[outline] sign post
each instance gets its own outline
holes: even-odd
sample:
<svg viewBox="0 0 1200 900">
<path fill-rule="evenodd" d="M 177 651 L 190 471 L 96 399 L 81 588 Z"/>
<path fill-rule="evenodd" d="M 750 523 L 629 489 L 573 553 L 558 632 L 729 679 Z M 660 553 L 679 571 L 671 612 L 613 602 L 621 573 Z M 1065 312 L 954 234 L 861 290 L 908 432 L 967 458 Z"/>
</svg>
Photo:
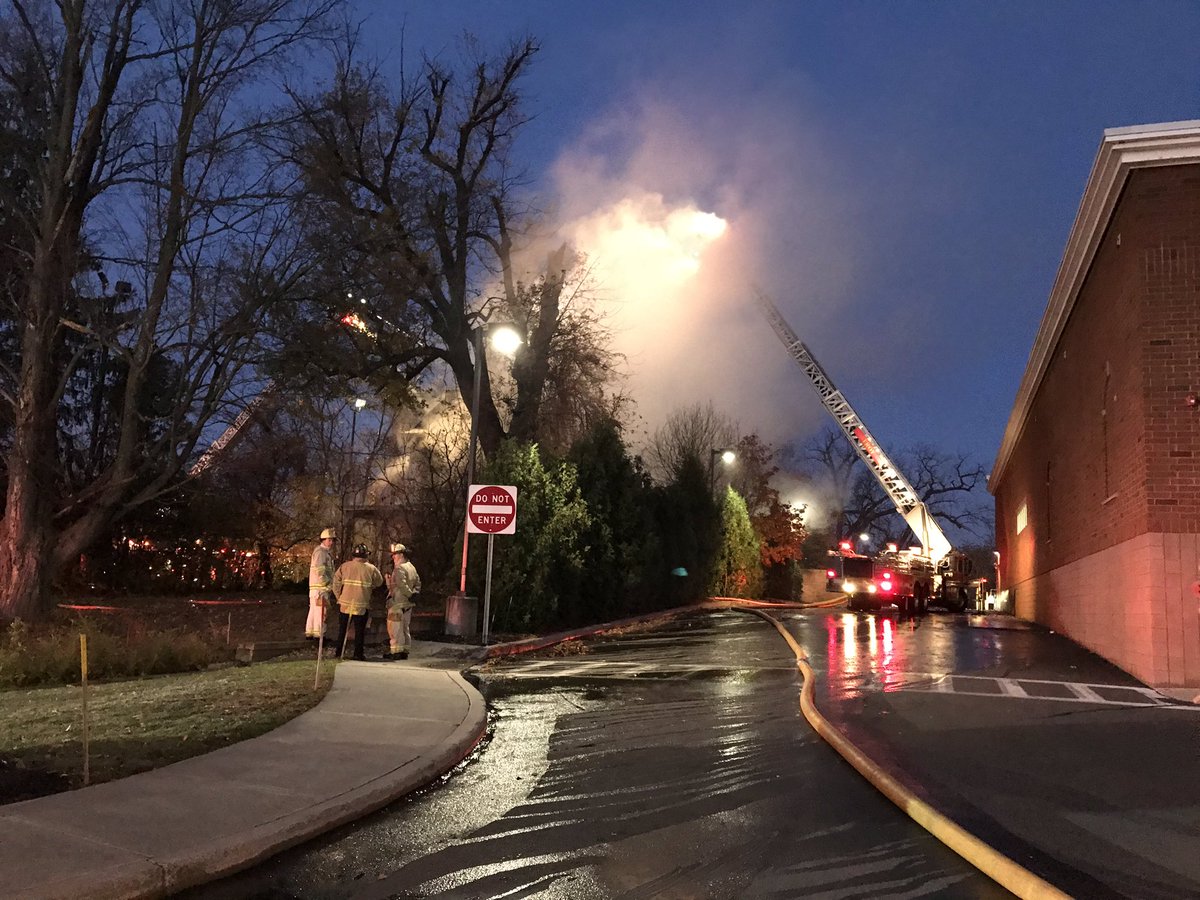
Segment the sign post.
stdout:
<svg viewBox="0 0 1200 900">
<path fill-rule="evenodd" d="M 517 490 L 516 486 L 469 485 L 467 510 L 467 533 L 488 534 L 488 541 L 482 631 L 482 643 L 485 647 L 489 642 L 490 611 L 490 599 L 493 553 L 493 542 L 495 534 L 516 534 Z"/>
</svg>

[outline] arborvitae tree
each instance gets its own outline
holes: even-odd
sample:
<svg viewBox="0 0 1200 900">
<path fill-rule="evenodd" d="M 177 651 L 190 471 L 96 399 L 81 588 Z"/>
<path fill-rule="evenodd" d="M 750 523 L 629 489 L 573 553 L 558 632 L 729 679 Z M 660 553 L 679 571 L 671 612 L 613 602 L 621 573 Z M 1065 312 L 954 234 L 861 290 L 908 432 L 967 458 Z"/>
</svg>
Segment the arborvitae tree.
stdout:
<svg viewBox="0 0 1200 900">
<path fill-rule="evenodd" d="M 654 608 L 665 608 L 703 600 L 708 595 L 716 555 L 720 540 L 720 524 L 719 511 L 711 495 L 706 467 L 693 452 L 680 457 L 676 476 L 671 483 L 657 491 L 656 514 L 663 553 L 649 574 L 648 583 L 651 591 L 648 601 Z"/>
<path fill-rule="evenodd" d="M 648 514 L 652 485 L 636 460 L 630 457 L 616 422 L 609 420 L 599 424 L 571 449 L 570 460 L 577 468 L 580 489 L 589 511 L 591 522 L 585 538 L 589 547 L 577 597 L 564 599 L 562 613 L 563 623 L 576 624 L 605 621 L 631 613 L 643 605 L 645 572 L 653 556 L 661 552 L 654 530 L 654 517 Z"/>
<path fill-rule="evenodd" d="M 726 488 L 721 511 L 721 542 L 713 572 L 712 592 L 718 596 L 735 597 L 758 597 L 762 592 L 762 571 L 760 542 L 751 523 L 745 500 L 732 488 Z"/>
<path fill-rule="evenodd" d="M 588 547 L 585 537 L 592 523 L 586 505 L 580 493 L 574 466 L 568 463 L 544 465 L 536 445 L 523 445 L 511 441 L 504 443 L 484 471 L 480 482 L 515 485 L 518 489 L 516 534 L 495 536 L 491 597 L 492 631 L 526 633 L 560 621 L 563 598 L 578 593 Z M 472 536 L 468 591 L 483 600 L 485 585 L 486 537 Z"/>
</svg>

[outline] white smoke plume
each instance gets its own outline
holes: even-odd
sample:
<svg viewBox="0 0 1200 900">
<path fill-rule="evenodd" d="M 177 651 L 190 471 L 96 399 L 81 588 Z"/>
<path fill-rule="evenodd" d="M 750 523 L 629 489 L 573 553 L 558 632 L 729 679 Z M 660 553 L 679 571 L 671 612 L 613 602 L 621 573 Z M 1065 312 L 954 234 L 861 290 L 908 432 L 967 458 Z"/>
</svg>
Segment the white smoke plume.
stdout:
<svg viewBox="0 0 1200 900">
<path fill-rule="evenodd" d="M 850 286 L 853 252 L 848 204 L 854 192 L 837 187 L 837 163 L 802 127 L 779 119 L 769 103 L 722 114 L 686 115 L 663 98 L 622 105 L 621 111 L 594 126 L 555 164 L 553 182 L 560 233 L 588 256 L 602 298 L 608 305 L 619 351 L 628 355 L 629 388 L 650 433 L 675 409 L 709 401 L 737 422 L 743 433 L 754 431 L 775 444 L 813 431 L 824 414 L 809 385 L 752 304 L 752 288 L 757 283 L 771 294 L 804 341 L 819 344 L 830 336 L 832 315 Z"/>
</svg>

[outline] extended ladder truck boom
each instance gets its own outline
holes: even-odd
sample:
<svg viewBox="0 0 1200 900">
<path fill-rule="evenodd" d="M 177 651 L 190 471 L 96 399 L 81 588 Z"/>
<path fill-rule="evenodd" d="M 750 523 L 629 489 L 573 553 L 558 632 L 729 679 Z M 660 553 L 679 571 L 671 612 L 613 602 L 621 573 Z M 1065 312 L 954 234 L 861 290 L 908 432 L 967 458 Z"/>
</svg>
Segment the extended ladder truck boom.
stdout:
<svg viewBox="0 0 1200 900">
<path fill-rule="evenodd" d="M 822 402 L 865 464 L 870 469 L 934 563 L 938 563 L 952 550 L 952 546 L 911 485 L 870 434 L 861 419 L 806 346 L 798 337 L 770 299 L 760 291 L 756 291 L 755 296 L 766 318 L 793 358 L 809 378 Z"/>
<path fill-rule="evenodd" d="M 768 296 L 756 289 L 754 295 L 759 307 L 788 352 L 808 377 L 823 404 L 860 457 L 878 481 L 898 511 L 920 542 L 934 570 L 943 573 L 943 589 L 953 588 L 955 606 L 967 599 L 960 581 L 969 576 L 968 561 L 956 551 L 910 483 L 874 439 L 859 416 L 807 347 L 798 337 Z"/>
</svg>

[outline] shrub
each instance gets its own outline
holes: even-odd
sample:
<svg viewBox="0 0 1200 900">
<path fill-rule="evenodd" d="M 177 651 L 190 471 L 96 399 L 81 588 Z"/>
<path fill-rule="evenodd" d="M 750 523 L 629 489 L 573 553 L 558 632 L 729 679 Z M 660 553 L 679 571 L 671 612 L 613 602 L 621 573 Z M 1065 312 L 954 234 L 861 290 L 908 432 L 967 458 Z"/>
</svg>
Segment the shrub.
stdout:
<svg viewBox="0 0 1200 900">
<path fill-rule="evenodd" d="M 80 633 L 87 634 L 89 680 L 111 680 L 203 669 L 212 663 L 227 658 L 228 652 L 226 648 L 195 633 L 174 630 L 154 632 L 132 627 L 122 636 L 92 624 L 61 625 L 35 630 L 17 620 L 0 637 L 0 688 L 80 683 Z"/>
</svg>

